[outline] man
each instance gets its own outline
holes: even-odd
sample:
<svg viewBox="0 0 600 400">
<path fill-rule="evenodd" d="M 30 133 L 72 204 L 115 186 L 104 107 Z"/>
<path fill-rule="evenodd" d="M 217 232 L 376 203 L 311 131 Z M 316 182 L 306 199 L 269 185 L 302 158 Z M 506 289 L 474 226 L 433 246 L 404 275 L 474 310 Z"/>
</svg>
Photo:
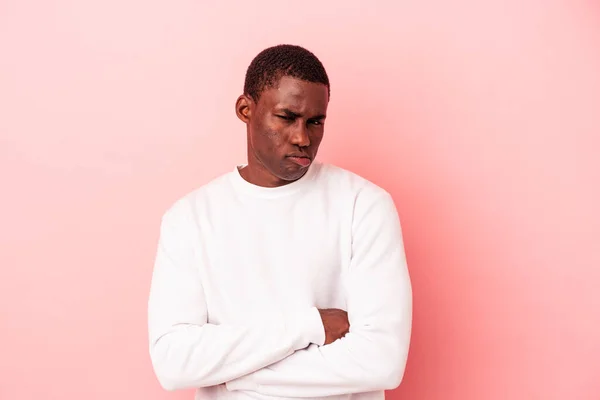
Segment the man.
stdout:
<svg viewBox="0 0 600 400">
<path fill-rule="evenodd" d="M 411 327 L 412 297 L 398 216 L 391 196 L 378 186 L 350 172 L 315 160 L 323 135 L 330 90 L 329 79 L 321 62 L 311 52 L 298 46 L 282 45 L 265 49 L 254 58 L 247 71 L 243 95 L 236 100 L 236 112 L 247 128 L 248 161 L 178 200 L 163 216 L 149 299 L 149 332 L 151 360 L 160 384 L 167 390 L 196 388 L 197 399 L 268 399 L 297 398 L 384 399 L 384 390 L 398 387 L 402 378 L 407 357 Z"/>
</svg>

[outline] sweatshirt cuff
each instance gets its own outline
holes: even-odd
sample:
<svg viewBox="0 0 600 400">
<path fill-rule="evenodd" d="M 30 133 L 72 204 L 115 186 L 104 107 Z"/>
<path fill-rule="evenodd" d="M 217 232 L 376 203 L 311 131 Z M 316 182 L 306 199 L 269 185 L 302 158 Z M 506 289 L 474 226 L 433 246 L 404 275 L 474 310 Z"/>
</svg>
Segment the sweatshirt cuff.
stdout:
<svg viewBox="0 0 600 400">
<path fill-rule="evenodd" d="M 296 339 L 292 345 L 294 351 L 306 348 L 312 343 L 320 346 L 324 344 L 325 340 L 325 331 L 319 311 L 316 307 L 312 307 L 307 310 L 297 315 L 296 316 L 292 323 L 291 329 L 295 334 Z"/>
<path fill-rule="evenodd" d="M 312 343 L 321 346 L 325 343 L 325 331 L 321 316 L 317 308 L 313 307 L 309 309 L 307 314 L 306 325 L 307 338 L 311 344 Z"/>
</svg>

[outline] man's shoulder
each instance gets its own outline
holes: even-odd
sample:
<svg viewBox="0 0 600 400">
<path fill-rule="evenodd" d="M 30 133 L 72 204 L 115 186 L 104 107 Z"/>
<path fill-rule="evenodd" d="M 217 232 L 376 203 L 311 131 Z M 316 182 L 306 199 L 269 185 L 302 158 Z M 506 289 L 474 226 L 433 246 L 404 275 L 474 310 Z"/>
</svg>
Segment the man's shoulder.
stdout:
<svg viewBox="0 0 600 400">
<path fill-rule="evenodd" d="M 359 195 L 378 196 L 386 196 L 390 194 L 382 187 L 360 174 L 349 169 L 332 164 L 322 162 L 319 175 L 322 180 L 326 181 L 327 185 L 334 190 L 347 193 L 351 193 L 357 196 Z"/>
<path fill-rule="evenodd" d="M 227 172 L 212 178 L 207 182 L 200 185 L 177 197 L 169 204 L 164 212 L 163 218 L 178 218 L 178 216 L 187 215 L 194 212 L 198 205 L 212 201 L 220 196 L 230 187 L 229 185 L 231 172 Z"/>
<path fill-rule="evenodd" d="M 322 179 L 327 180 L 328 190 L 336 200 L 341 200 L 340 196 L 346 200 L 352 200 L 353 216 L 359 220 L 366 218 L 375 218 L 374 221 L 383 218 L 397 218 L 397 212 L 395 202 L 390 192 L 377 184 L 356 172 L 330 164 L 324 164 L 321 169 Z"/>
</svg>

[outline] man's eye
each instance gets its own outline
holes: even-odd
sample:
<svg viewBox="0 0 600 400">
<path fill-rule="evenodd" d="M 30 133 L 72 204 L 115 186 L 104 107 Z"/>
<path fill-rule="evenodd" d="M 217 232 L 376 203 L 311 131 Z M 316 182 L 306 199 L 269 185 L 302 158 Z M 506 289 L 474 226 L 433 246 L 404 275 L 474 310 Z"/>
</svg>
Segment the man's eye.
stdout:
<svg viewBox="0 0 600 400">
<path fill-rule="evenodd" d="M 289 121 L 290 121 L 294 119 L 288 116 L 282 115 L 277 115 L 277 117 L 279 117 L 281 119 Z"/>
<path fill-rule="evenodd" d="M 310 122 L 310 123 L 317 126 L 322 125 L 322 122 L 318 120 L 313 120 L 311 121 Z"/>
</svg>

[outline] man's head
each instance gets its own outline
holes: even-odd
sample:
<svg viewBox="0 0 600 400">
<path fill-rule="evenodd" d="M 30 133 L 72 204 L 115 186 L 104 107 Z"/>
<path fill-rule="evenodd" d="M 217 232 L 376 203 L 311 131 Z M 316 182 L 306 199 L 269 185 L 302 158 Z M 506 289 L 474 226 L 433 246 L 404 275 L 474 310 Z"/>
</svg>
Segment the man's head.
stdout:
<svg viewBox="0 0 600 400">
<path fill-rule="evenodd" d="M 314 54 L 302 47 L 291 45 L 280 45 L 264 49 L 253 59 L 246 73 L 244 92 L 236 101 L 236 114 L 247 125 L 248 147 L 248 167 L 241 171 L 244 178 L 255 184 L 262 186 L 280 186 L 298 179 L 303 176 L 310 164 L 315 158 L 323 136 L 325 119 L 330 93 L 329 79 L 322 64 Z"/>
</svg>

